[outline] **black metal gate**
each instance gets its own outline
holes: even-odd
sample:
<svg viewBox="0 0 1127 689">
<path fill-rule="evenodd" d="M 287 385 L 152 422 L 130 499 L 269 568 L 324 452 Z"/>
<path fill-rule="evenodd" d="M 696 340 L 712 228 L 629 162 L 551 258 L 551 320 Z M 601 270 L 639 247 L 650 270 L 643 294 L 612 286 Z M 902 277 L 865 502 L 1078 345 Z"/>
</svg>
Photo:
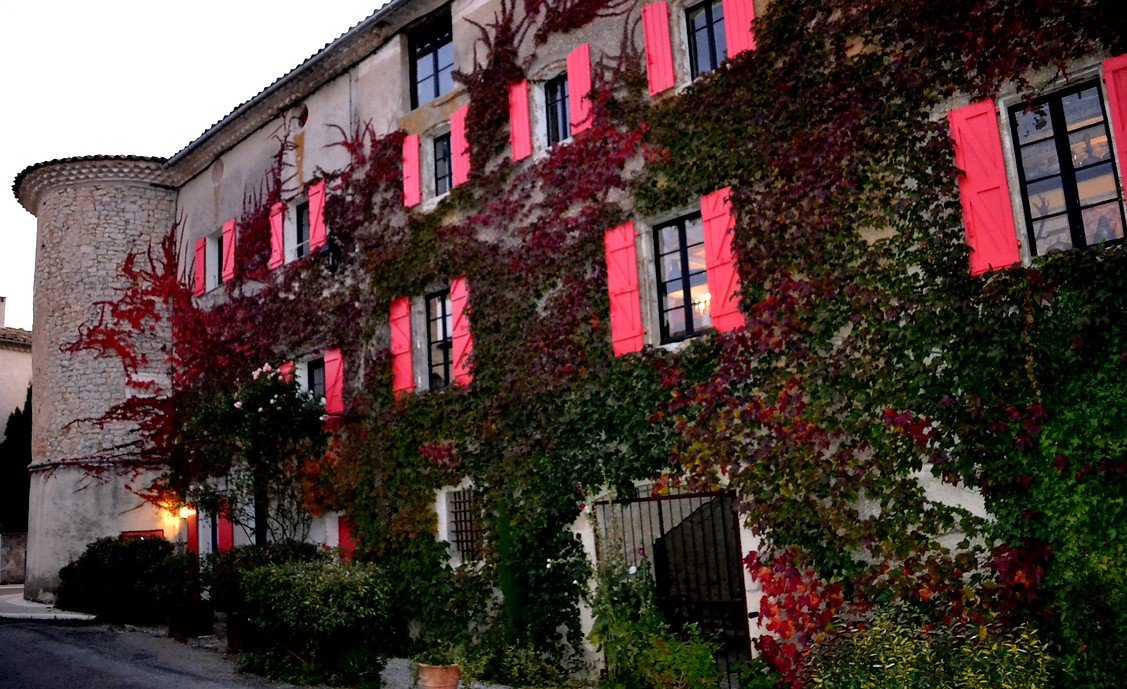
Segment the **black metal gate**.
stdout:
<svg viewBox="0 0 1127 689">
<path fill-rule="evenodd" d="M 679 631 L 694 622 L 704 634 L 722 645 L 718 663 L 724 674 L 723 687 L 738 689 L 740 670 L 751 654 L 738 519 L 733 496 L 727 493 L 696 493 L 629 499 L 597 503 L 595 507 L 600 533 L 600 548 L 621 547 L 627 564 L 637 564 L 647 558 L 653 567 L 658 606 L 673 629 Z"/>
</svg>

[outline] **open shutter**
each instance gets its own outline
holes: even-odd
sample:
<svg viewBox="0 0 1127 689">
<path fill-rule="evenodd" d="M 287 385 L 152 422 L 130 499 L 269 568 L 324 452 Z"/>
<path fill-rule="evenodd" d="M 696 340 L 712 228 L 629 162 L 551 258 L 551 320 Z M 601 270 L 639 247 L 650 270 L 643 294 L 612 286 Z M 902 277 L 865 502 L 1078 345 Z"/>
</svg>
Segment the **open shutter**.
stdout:
<svg viewBox="0 0 1127 689">
<path fill-rule="evenodd" d="M 206 250 L 207 242 L 206 238 L 199 238 L 195 244 L 195 250 L 193 294 L 198 297 L 203 295 L 206 291 Z"/>
<path fill-rule="evenodd" d="M 955 164 L 960 172 L 958 183 L 970 253 L 970 272 L 976 275 L 991 270 L 1007 267 L 1020 262 L 1020 253 L 1007 177 L 996 108 L 992 100 L 984 100 L 949 112 L 948 117 L 955 148 Z"/>
<path fill-rule="evenodd" d="M 351 519 L 346 516 L 342 515 L 338 517 L 338 545 L 340 552 L 340 556 L 343 561 L 348 561 L 353 558 L 356 548 L 353 525 Z"/>
<path fill-rule="evenodd" d="M 513 161 L 519 161 L 531 155 L 532 149 L 532 142 L 529 103 L 529 82 L 525 80 L 509 87 L 510 142 Z"/>
<path fill-rule="evenodd" d="M 610 304 L 610 322 L 614 356 L 640 351 L 643 347 L 644 333 L 642 322 L 634 223 L 627 222 L 606 232 L 604 237 Z"/>
<path fill-rule="evenodd" d="M 416 135 L 408 135 L 403 139 L 402 150 L 403 182 L 404 205 L 409 208 L 418 205 L 422 199 L 422 186 L 420 160 L 420 137 Z"/>
<path fill-rule="evenodd" d="M 270 211 L 271 251 L 268 267 L 272 270 L 282 266 L 285 262 L 284 218 L 286 208 L 285 203 L 279 201 L 272 206 Z"/>
<path fill-rule="evenodd" d="M 469 289 L 467 279 L 463 276 L 452 281 L 450 289 L 450 297 L 453 323 L 452 338 L 453 375 L 455 384 L 466 386 L 472 381 L 472 374 L 470 368 L 470 361 L 472 356 L 473 342 L 468 311 Z"/>
<path fill-rule="evenodd" d="M 571 129 L 572 135 L 576 135 L 592 126 L 592 107 L 591 102 L 592 80 L 591 53 L 590 44 L 584 43 L 572 51 L 567 58 L 568 97 Z"/>
<path fill-rule="evenodd" d="M 225 283 L 234 279 L 236 266 L 235 253 L 237 237 L 236 230 L 236 221 L 232 219 L 225 222 L 222 228 L 223 246 L 222 264 L 221 268 L 222 272 L 222 279 Z"/>
<path fill-rule="evenodd" d="M 1106 86 L 1106 94 L 1110 109 L 1110 122 L 1116 147 L 1118 169 L 1122 179 L 1127 161 L 1127 54 L 1107 59 L 1103 63 L 1103 76 Z"/>
<path fill-rule="evenodd" d="M 756 46 L 753 25 L 755 14 L 754 0 L 722 0 L 727 45 L 729 58 L 747 50 L 754 50 Z"/>
<path fill-rule="evenodd" d="M 673 87 L 675 83 L 675 77 L 668 4 L 664 2 L 656 2 L 643 8 L 642 15 L 648 85 L 650 95 L 655 95 Z"/>
<path fill-rule="evenodd" d="M 451 137 L 453 186 L 457 186 L 468 181 L 471 168 L 470 148 L 468 142 L 466 127 L 466 120 L 468 113 L 469 105 L 467 104 L 457 109 L 451 116 Z"/>
<path fill-rule="evenodd" d="M 186 545 L 188 552 L 198 555 L 200 551 L 199 530 L 199 518 L 196 506 L 192 505 L 191 507 L 193 511 L 191 515 L 185 518 L 186 537 L 187 541 Z"/>
<path fill-rule="evenodd" d="M 325 391 L 325 410 L 327 414 L 334 416 L 344 415 L 344 375 L 342 355 L 340 349 L 334 348 L 324 351 Z"/>
<path fill-rule="evenodd" d="M 411 392 L 415 389 L 412 354 L 411 317 L 410 299 L 406 297 L 401 297 L 392 301 L 390 307 L 390 319 L 393 389 L 396 398 Z"/>
<path fill-rule="evenodd" d="M 725 332 L 745 326 L 745 319 L 739 308 L 741 285 L 736 261 L 732 246 L 733 231 L 735 222 L 730 201 L 731 188 L 727 187 L 702 197 L 701 208 L 706 260 L 707 276 L 711 299 L 710 306 L 712 326 L 719 332 Z"/>
<path fill-rule="evenodd" d="M 219 552 L 225 552 L 231 550 L 234 546 L 234 525 L 231 515 L 231 509 L 229 500 L 224 499 L 219 502 L 216 529 L 216 533 L 217 541 L 216 545 Z"/>
<path fill-rule="evenodd" d="M 326 184 L 323 179 L 311 186 L 308 193 L 310 230 L 309 235 L 309 247 L 311 253 L 318 252 L 327 242 L 327 229 L 325 217 Z"/>
</svg>

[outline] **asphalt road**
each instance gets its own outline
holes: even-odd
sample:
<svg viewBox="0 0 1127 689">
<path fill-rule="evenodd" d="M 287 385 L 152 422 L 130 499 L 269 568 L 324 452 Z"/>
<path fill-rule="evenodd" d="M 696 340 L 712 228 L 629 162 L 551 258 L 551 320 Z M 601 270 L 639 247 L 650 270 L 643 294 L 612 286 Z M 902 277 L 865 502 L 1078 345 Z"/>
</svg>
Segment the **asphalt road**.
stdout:
<svg viewBox="0 0 1127 689">
<path fill-rule="evenodd" d="M 0 622 L 0 689 L 222 689 L 235 688 L 276 689 L 283 686 L 257 677 L 235 673 L 232 663 L 217 652 L 192 647 L 180 642 L 138 631 L 125 631 L 105 626 L 60 626 L 39 622 Z"/>
</svg>

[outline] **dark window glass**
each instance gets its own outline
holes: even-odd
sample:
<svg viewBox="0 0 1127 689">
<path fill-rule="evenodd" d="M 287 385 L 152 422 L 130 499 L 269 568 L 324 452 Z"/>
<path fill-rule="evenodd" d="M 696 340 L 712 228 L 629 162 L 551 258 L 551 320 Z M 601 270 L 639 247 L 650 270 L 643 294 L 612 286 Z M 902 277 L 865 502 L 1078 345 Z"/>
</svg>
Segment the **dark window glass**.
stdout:
<svg viewBox="0 0 1127 689">
<path fill-rule="evenodd" d="M 482 556 L 482 537 L 472 489 L 451 491 L 448 495 L 448 510 L 451 542 L 461 554 L 464 562 L 480 560 Z"/>
<path fill-rule="evenodd" d="M 300 258 L 306 255 L 309 249 L 310 215 L 309 203 L 306 201 L 297 205 L 296 210 L 296 237 L 295 258 Z"/>
<path fill-rule="evenodd" d="M 452 346 L 452 335 L 453 321 L 449 291 L 445 289 L 425 296 L 427 327 L 428 377 L 430 390 L 442 390 L 451 383 Z"/>
<path fill-rule="evenodd" d="M 547 126 L 547 144 L 551 146 L 570 137 L 570 123 L 568 97 L 568 85 L 566 72 L 546 82 L 545 87 L 546 114 Z"/>
<path fill-rule="evenodd" d="M 412 91 L 411 96 L 411 108 L 416 108 L 452 91 L 454 86 L 453 76 L 454 56 L 450 13 L 446 12 L 411 34 L 410 41 Z"/>
<path fill-rule="evenodd" d="M 1090 82 L 1011 109 L 1009 113 L 1017 157 L 1020 189 L 1030 245 L 1035 255 L 1066 249 L 1122 240 L 1125 226 L 1118 177 L 1112 157 L 1108 127 L 1098 83 Z"/>
<path fill-rule="evenodd" d="M 699 213 L 656 227 L 654 231 L 657 279 L 661 317 L 661 339 L 663 343 L 681 340 L 699 334 L 702 330 L 711 326 L 710 311 L 711 296 L 708 289 L 702 222 Z"/>
<path fill-rule="evenodd" d="M 433 138 L 434 179 L 435 195 L 439 196 L 450 191 L 452 184 L 452 172 L 451 139 L 449 133 Z"/>
<path fill-rule="evenodd" d="M 325 372 L 325 367 L 323 359 L 318 359 L 307 362 L 307 379 L 308 389 L 312 394 L 315 399 L 319 399 L 324 398 L 326 393 Z"/>
<path fill-rule="evenodd" d="M 216 258 L 214 263 L 215 269 L 213 284 L 217 287 L 223 283 L 223 273 L 222 269 L 223 265 L 224 245 L 223 236 L 221 232 L 216 238 L 215 242 L 216 250 Z"/>
<path fill-rule="evenodd" d="M 722 3 L 718 0 L 714 2 L 704 2 L 687 10 L 687 24 L 689 32 L 689 46 L 691 74 L 694 78 L 699 75 L 716 69 L 727 56 L 727 48 Z"/>
</svg>

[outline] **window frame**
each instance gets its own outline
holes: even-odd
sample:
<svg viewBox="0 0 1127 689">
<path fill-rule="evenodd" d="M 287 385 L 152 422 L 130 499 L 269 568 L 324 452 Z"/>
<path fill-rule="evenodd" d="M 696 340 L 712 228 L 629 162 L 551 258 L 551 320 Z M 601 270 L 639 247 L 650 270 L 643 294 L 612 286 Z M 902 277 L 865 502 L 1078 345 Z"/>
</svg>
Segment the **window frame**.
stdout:
<svg viewBox="0 0 1127 689">
<path fill-rule="evenodd" d="M 211 233 L 206 237 L 205 260 L 205 293 L 223 287 L 223 237 L 222 228 L 218 231 Z"/>
<path fill-rule="evenodd" d="M 451 132 L 447 131 L 443 133 L 434 135 L 430 140 L 430 158 L 432 173 L 431 179 L 433 191 L 433 197 L 437 198 L 448 194 L 453 188 L 453 161 Z M 445 157 L 439 157 L 439 143 L 445 141 Z M 440 182 L 445 182 L 445 189 L 440 188 Z"/>
<path fill-rule="evenodd" d="M 426 20 L 423 24 L 408 33 L 408 54 L 410 85 L 410 103 L 412 111 L 456 90 L 452 76 L 449 89 L 444 92 L 441 87 L 441 73 L 448 70 L 453 75 L 454 65 L 452 20 L 449 8 L 447 7 Z M 418 66 L 420 62 L 427 59 L 432 60 L 433 93 L 425 94 L 420 93 L 419 73 Z M 444 68 L 440 61 L 440 51 L 448 44 L 451 50 L 450 64 Z"/>
<path fill-rule="evenodd" d="M 295 261 L 310 255 L 311 223 L 310 204 L 308 198 L 303 198 L 293 203 L 293 220 L 292 245 L 287 257 L 288 261 Z M 304 227 L 304 241 L 302 241 L 302 231 Z"/>
<path fill-rule="evenodd" d="M 1005 106 L 1005 120 L 1009 130 L 1008 142 L 1017 181 L 1014 197 L 1020 207 L 1021 218 L 1024 223 L 1029 257 L 1035 257 L 1047 255 L 1051 250 L 1042 250 L 1037 241 L 1035 222 L 1064 216 L 1068 219 L 1070 249 L 1087 249 L 1098 244 L 1115 245 L 1125 242 L 1123 237 L 1089 245 L 1085 233 L 1082 212 L 1087 208 L 1118 202 L 1121 224 L 1127 237 L 1127 214 L 1124 207 L 1123 184 L 1116 159 L 1104 90 L 1098 77 L 1094 77 L 1054 90 L 1045 95 L 1029 101 L 1021 101 Z M 1073 164 L 1069 141 L 1069 131 L 1063 113 L 1063 100 L 1068 97 L 1095 88 L 1109 148 L 1108 159 L 1078 168 Z M 1077 173 L 1109 163 L 1116 189 L 1115 197 L 1084 206 L 1080 203 L 1077 179 Z M 1028 185 L 1055 178 L 1060 178 L 1065 210 L 1034 220 L 1028 196 Z M 1058 165 L 1057 173 L 1033 178 L 1032 182 L 1028 181 L 1021 149 L 1048 141 L 1054 142 Z M 1048 104 L 1049 122 L 1054 130 L 1051 136 L 1021 144 L 1017 115 Z M 1101 125 L 1093 124 L 1074 130 L 1078 132 Z"/>
<path fill-rule="evenodd" d="M 703 229 L 703 218 L 700 211 L 693 211 L 652 225 L 650 229 L 652 246 L 653 274 L 655 278 L 656 310 L 659 334 L 659 344 L 664 345 L 681 342 L 704 334 L 713 330 L 711 323 L 711 311 L 708 325 L 697 325 L 702 316 L 696 316 L 692 306 L 691 278 L 695 275 L 704 274 L 707 286 L 707 266 L 704 270 L 694 271 L 689 270 L 690 247 L 704 246 Z M 663 230 L 672 226 L 678 227 L 678 253 L 680 261 L 681 280 L 681 288 L 685 296 L 683 306 L 686 327 L 683 332 L 671 336 L 665 314 L 673 309 L 666 308 L 668 294 L 662 268 L 663 257 L 673 252 L 662 252 L 661 235 Z M 699 244 L 688 245 L 686 241 L 687 225 L 693 219 L 701 223 L 702 236 Z"/>
<path fill-rule="evenodd" d="M 303 388 L 310 393 L 315 400 L 322 400 L 326 398 L 327 384 L 325 362 L 323 357 L 316 357 L 304 361 L 304 375 Z M 320 395 L 316 387 L 316 372 L 320 372 Z"/>
<path fill-rule="evenodd" d="M 543 87 L 545 130 L 545 140 L 548 148 L 571 139 L 571 133 L 568 73 L 565 71 L 545 81 Z"/>
<path fill-rule="evenodd" d="M 683 14 L 685 23 L 689 66 L 690 81 L 714 71 L 728 58 L 726 36 L 727 29 L 721 0 L 705 0 L 685 8 Z M 695 37 L 698 32 L 694 30 L 692 16 L 699 11 L 705 12 L 706 25 L 703 31 L 707 34 L 711 67 L 707 69 L 701 69 L 700 55 L 698 55 Z M 724 35 L 718 40 L 716 28 L 718 24 L 723 29 Z M 714 11 L 718 7 L 720 11 L 720 20 L 714 19 Z"/>
<path fill-rule="evenodd" d="M 426 383 L 426 389 L 437 392 L 451 387 L 453 383 L 453 317 L 450 298 L 450 287 L 446 287 L 428 292 L 423 296 L 424 336 L 422 340 L 425 346 L 427 366 L 423 377 Z M 441 323 L 443 338 L 434 341 L 431 336 L 431 325 L 432 321 Z M 440 300 L 442 312 L 439 317 L 432 316 L 432 300 Z M 434 360 L 434 350 L 436 346 L 444 349 L 443 361 L 436 364 Z M 437 365 L 442 367 L 442 385 L 435 385 L 434 373 Z"/>
<path fill-rule="evenodd" d="M 483 549 L 484 541 L 482 525 L 472 484 L 445 491 L 446 509 L 446 534 L 448 542 L 458 554 L 462 564 L 483 560 Z"/>
</svg>

